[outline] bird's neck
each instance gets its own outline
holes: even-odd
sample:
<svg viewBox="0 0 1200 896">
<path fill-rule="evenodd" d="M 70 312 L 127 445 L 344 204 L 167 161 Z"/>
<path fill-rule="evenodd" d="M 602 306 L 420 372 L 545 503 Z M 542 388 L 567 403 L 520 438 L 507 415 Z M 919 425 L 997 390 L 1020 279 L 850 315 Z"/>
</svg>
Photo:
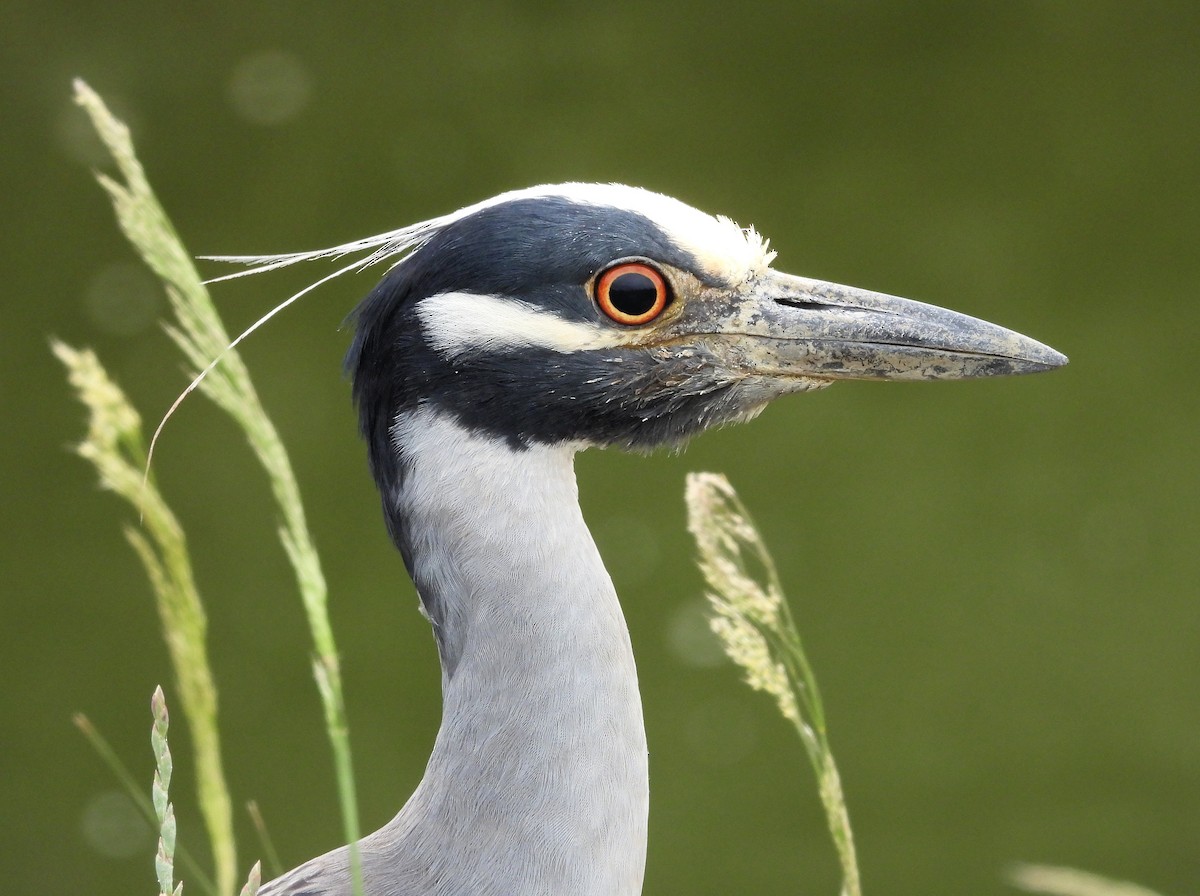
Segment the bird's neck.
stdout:
<svg viewBox="0 0 1200 896">
<path fill-rule="evenodd" d="M 626 895 L 640 893 L 645 851 L 647 811 L 647 753 L 635 667 L 627 629 L 614 589 L 580 513 L 573 464 L 575 446 L 514 448 L 502 440 L 478 436 L 429 410 L 398 417 L 392 435 L 403 459 L 403 479 L 390 510 L 405 547 L 406 559 L 436 629 L 443 665 L 444 717 L 425 776 L 413 797 L 389 827 L 415 854 L 427 852 L 441 864 L 438 892 Z"/>
</svg>

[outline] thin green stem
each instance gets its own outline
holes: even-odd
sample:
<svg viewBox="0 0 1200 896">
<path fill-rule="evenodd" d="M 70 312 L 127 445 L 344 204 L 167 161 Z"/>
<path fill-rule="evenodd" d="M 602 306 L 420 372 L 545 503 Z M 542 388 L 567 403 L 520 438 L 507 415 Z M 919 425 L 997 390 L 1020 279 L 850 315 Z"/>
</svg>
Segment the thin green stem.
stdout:
<svg viewBox="0 0 1200 896">
<path fill-rule="evenodd" d="M 824 708 L 815 677 L 784 594 L 773 560 L 746 508 L 724 476 L 707 474 L 689 474 L 686 490 L 689 529 L 697 541 L 699 566 L 710 589 L 708 597 L 715 613 L 711 623 L 729 657 L 743 668 L 748 684 L 773 696 L 783 716 L 796 728 L 817 778 L 819 794 L 842 870 L 843 896 L 861 896 L 861 883 L 853 837 L 841 780 L 828 739 Z"/>
<path fill-rule="evenodd" d="M 283 872 L 283 867 L 276 850 L 259 807 L 256 801 L 252 800 L 246 804 L 247 813 L 250 817 L 259 839 L 266 861 L 269 873 L 272 877 L 277 876 Z"/>
<path fill-rule="evenodd" d="M 74 724 L 112 772 L 152 829 L 157 827 L 159 822 L 151 799 L 145 795 L 143 788 L 100 732 L 84 714 L 78 713 L 73 716 Z M 210 896 L 216 896 L 215 886 L 211 878 L 182 845 L 177 843 L 175 853 L 179 862 L 185 866 L 188 878 L 196 883 Z"/>
<path fill-rule="evenodd" d="M 236 420 L 265 470 L 283 521 L 279 535 L 294 570 L 314 644 L 318 688 L 322 697 L 335 766 L 345 835 L 349 845 L 354 893 L 362 894 L 361 865 L 358 849 L 359 827 L 340 666 L 327 607 L 327 589 L 317 553 L 307 526 L 298 485 L 280 437 L 261 404 L 244 363 L 235 350 L 195 266 L 150 187 L 134 151 L 128 129 L 110 114 L 101 99 L 82 80 L 75 83 L 76 102 L 83 106 L 115 160 L 124 183 L 100 175 L 99 179 L 114 203 L 119 225 L 148 265 L 164 282 L 177 324 L 167 330 L 191 364 L 209 374 L 193 383 Z M 223 893 L 233 891 L 233 855 L 231 849 L 218 862 L 218 879 Z M 230 814 L 227 805 L 222 811 L 221 825 Z M 216 828 L 210 823 L 210 837 Z"/>
<path fill-rule="evenodd" d="M 141 561 L 151 582 L 171 659 L 181 704 L 193 736 L 198 801 L 208 831 L 216 868 L 216 892 L 222 896 L 232 896 L 236 871 L 231 805 L 222 765 L 217 727 L 217 690 L 207 651 L 207 618 L 195 583 L 183 530 L 152 479 L 142 477 L 144 458 L 140 418 L 124 394 L 109 378 L 93 352 L 76 350 L 56 341 L 51 348 L 67 368 L 69 380 L 90 413 L 88 434 L 76 450 L 96 468 L 102 485 L 125 499 L 136 509 L 143 522 L 143 529 L 127 528 L 125 534 Z"/>
</svg>

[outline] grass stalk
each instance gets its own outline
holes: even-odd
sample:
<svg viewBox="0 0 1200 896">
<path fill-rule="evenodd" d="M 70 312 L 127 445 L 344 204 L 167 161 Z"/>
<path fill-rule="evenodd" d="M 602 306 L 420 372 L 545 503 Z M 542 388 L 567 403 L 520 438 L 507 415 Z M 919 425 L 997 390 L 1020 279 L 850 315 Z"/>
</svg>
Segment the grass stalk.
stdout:
<svg viewBox="0 0 1200 896">
<path fill-rule="evenodd" d="M 238 423 L 266 473 L 282 518 L 279 535 L 294 571 L 314 643 L 313 669 L 322 701 L 333 754 L 345 836 L 351 851 L 351 866 L 355 892 L 361 894 L 361 867 L 357 847 L 359 825 L 339 660 L 327 609 L 327 587 L 307 524 L 296 479 L 277 431 L 261 405 L 246 368 L 237 352 L 229 349 L 230 340 L 192 260 L 153 193 L 135 154 L 127 127 L 111 115 L 99 96 L 80 80 L 75 82 L 75 100 L 84 108 L 115 161 L 123 182 L 98 174 L 98 180 L 112 199 L 120 227 L 149 267 L 163 280 L 176 321 L 167 330 L 187 359 L 197 369 L 206 369 L 213 358 L 223 359 L 200 384 L 200 389 Z M 224 859 L 217 875 L 222 893 L 233 891 L 231 855 Z"/>
<path fill-rule="evenodd" d="M 142 529 L 126 528 L 125 534 L 141 560 L 152 584 L 184 714 L 191 730 L 195 754 L 197 796 L 213 851 L 217 894 L 231 896 L 235 885 L 236 861 L 231 806 L 221 758 L 217 723 L 218 695 L 206 647 L 207 619 L 194 579 L 184 532 L 152 479 L 144 478 L 145 451 L 139 416 L 121 390 L 108 377 L 94 353 L 54 342 L 51 348 L 67 368 L 69 380 L 89 412 L 88 433 L 76 451 L 96 468 L 102 485 L 127 500 L 142 516 Z"/>
<path fill-rule="evenodd" d="M 257 862 L 252 866 L 246 882 L 240 891 L 239 896 L 257 896 L 258 891 L 261 884 L 261 863 Z"/>
<path fill-rule="evenodd" d="M 152 802 L 159 824 L 159 836 L 155 867 L 161 896 L 181 896 L 183 884 L 175 885 L 173 864 L 177 833 L 173 807 L 169 800 L 169 789 L 173 768 L 172 760 L 167 739 L 169 720 L 165 698 L 161 687 L 156 687 L 151 703 L 154 720 L 151 733 L 151 743 L 156 765 L 152 786 Z"/>
<path fill-rule="evenodd" d="M 1067 867 L 1031 864 L 1016 865 L 1009 875 L 1009 880 L 1017 887 L 1028 892 L 1048 896 L 1160 896 L 1155 892 L 1135 883 L 1114 880 L 1091 873 Z"/>
<path fill-rule="evenodd" d="M 117 779 L 151 828 L 158 826 L 159 822 L 152 800 L 145 795 L 143 788 L 136 780 L 105 738 L 87 717 L 80 712 L 73 716 L 73 722 Z M 217 896 L 213 881 L 184 847 L 176 842 L 175 857 L 184 865 L 188 879 L 197 884 L 210 896 Z"/>
<path fill-rule="evenodd" d="M 861 896 L 860 876 L 849 817 L 839 774 L 829 742 L 820 693 L 770 555 L 747 510 L 724 475 L 698 472 L 687 477 L 688 527 L 698 546 L 698 564 L 708 584 L 708 597 L 715 614 L 710 623 L 730 658 L 742 668 L 749 686 L 773 696 L 781 713 L 796 728 L 817 778 L 819 794 L 841 866 L 843 896 Z"/>
<path fill-rule="evenodd" d="M 275 848 L 257 801 L 251 800 L 246 803 L 246 809 L 258 836 L 263 855 L 266 861 L 268 872 L 271 877 L 277 876 L 283 873 L 284 869 Z"/>
</svg>

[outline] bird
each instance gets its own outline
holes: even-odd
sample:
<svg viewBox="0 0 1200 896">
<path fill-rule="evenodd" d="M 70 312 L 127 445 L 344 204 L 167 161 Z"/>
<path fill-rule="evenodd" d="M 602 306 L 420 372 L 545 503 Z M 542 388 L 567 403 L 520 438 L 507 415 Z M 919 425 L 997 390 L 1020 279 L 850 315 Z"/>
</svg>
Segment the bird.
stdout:
<svg viewBox="0 0 1200 896">
<path fill-rule="evenodd" d="M 821 389 L 841 380 L 943 380 L 1031 373 L 1061 367 L 1068 359 L 1054 349 L 1003 327 L 935 306 L 777 271 L 768 242 L 755 231 L 656 192 L 615 184 L 564 183 L 516 190 L 400 230 L 318 252 L 251 258 L 261 271 L 296 261 L 371 251 L 344 271 L 385 261 L 391 266 L 352 315 L 353 333 L 345 365 L 384 519 L 431 625 L 441 666 L 442 720 L 423 778 L 393 820 L 357 843 L 366 896 L 633 896 L 641 892 L 647 847 L 648 787 L 647 744 L 632 645 L 619 600 L 580 510 L 573 459 L 591 446 L 643 451 L 681 445 L 704 430 L 753 418 L 778 396 Z M 350 896 L 349 848 L 343 845 L 264 884 L 262 896 Z"/>
</svg>

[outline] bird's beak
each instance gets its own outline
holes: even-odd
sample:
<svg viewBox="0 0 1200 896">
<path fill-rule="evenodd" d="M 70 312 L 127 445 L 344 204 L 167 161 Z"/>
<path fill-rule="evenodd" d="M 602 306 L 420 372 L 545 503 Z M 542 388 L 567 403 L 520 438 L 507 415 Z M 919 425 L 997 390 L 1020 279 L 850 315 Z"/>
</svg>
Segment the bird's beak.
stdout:
<svg viewBox="0 0 1200 896">
<path fill-rule="evenodd" d="M 952 379 L 1032 373 L 1064 366 L 1068 359 L 1056 350 L 1011 330 L 943 308 L 870 291 L 770 271 L 756 278 L 737 299 L 716 313 L 722 318 L 716 335 L 736 338 L 741 368 L 754 375 L 829 381 L 841 379 L 886 379 L 897 380 Z"/>
</svg>

